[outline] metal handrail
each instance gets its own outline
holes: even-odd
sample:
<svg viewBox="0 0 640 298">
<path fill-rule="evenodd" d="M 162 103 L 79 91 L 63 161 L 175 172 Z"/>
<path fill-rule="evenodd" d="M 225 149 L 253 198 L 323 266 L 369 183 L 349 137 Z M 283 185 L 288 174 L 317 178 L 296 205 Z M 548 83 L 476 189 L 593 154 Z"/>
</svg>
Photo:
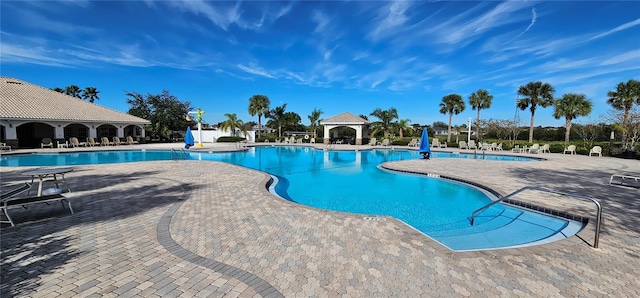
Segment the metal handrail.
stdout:
<svg viewBox="0 0 640 298">
<path fill-rule="evenodd" d="M 576 198 L 589 200 L 595 204 L 597 208 L 596 225 L 594 243 L 593 247 L 598 248 L 601 225 L 602 209 L 600 203 L 594 198 L 590 196 L 578 195 L 580 194 L 565 193 L 556 191 L 541 187 L 533 186 L 527 186 L 517 190 L 486 205 L 478 209 L 473 212 L 470 218 L 470 224 L 473 225 L 475 217 L 480 213 L 492 206 L 513 196 L 526 190 L 534 190 L 557 194 L 559 195 Z"/>
<path fill-rule="evenodd" d="M 174 160 L 174 153 L 175 155 L 175 160 L 186 160 L 188 159 L 188 155 L 186 151 L 182 148 L 181 147 L 179 152 L 172 148 L 171 151 L 171 160 Z"/>
</svg>

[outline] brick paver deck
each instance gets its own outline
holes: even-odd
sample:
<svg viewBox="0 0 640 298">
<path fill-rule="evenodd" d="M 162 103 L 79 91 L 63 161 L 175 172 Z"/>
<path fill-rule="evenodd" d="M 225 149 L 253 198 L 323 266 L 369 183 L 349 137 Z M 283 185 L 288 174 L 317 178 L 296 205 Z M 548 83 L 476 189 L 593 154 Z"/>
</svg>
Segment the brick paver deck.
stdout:
<svg viewBox="0 0 640 298">
<path fill-rule="evenodd" d="M 76 212 L 73 216 L 59 205 L 38 205 L 25 210 L 13 210 L 16 227 L 3 226 L 1 232 L 1 277 L 0 296 L 78 297 L 125 296 L 154 297 L 310 297 L 411 297 L 492 296 L 639 297 L 640 291 L 637 280 L 640 275 L 640 189 L 607 185 L 610 175 L 616 173 L 640 175 L 640 161 L 555 154 L 545 154 L 547 161 L 527 163 L 456 159 L 408 160 L 384 164 L 387 168 L 449 176 L 479 183 L 504 195 L 523 186 L 534 185 L 595 196 L 605 208 L 599 249 L 592 249 L 592 230 L 558 243 L 526 248 L 480 252 L 454 253 L 391 217 L 378 221 L 365 220 L 363 215 L 331 212 L 298 205 L 272 196 L 264 187 L 270 177 L 264 173 L 223 163 L 202 161 L 173 161 L 78 166 L 67 177 L 72 193 L 67 194 Z M 23 181 L 19 173 L 26 168 L 2 167 L 2 186 Z M 591 206 L 576 206 L 586 216 L 593 216 Z"/>
</svg>

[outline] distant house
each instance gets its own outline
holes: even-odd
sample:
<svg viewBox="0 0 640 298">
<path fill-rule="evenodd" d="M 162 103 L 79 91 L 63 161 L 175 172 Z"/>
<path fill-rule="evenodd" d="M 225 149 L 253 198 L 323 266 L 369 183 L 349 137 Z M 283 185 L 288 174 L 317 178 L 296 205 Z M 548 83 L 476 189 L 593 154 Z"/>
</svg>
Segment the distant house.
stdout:
<svg viewBox="0 0 640 298">
<path fill-rule="evenodd" d="M 259 130 L 264 133 L 272 133 L 273 131 L 274 130 L 270 128 L 265 125 L 262 125 L 262 129 L 258 129 L 260 128 L 259 125 L 256 124 L 251 127 L 250 131 L 257 131 Z"/>
<path fill-rule="evenodd" d="M 0 77 L 0 112 L 1 138 L 2 142 L 15 148 L 39 148 L 43 138 L 52 138 L 54 145 L 58 142 L 63 143 L 71 137 L 75 137 L 83 141 L 88 137 L 98 138 L 103 137 L 118 137 L 123 138 L 130 136 L 144 140 L 145 134 L 144 125 L 150 124 L 150 121 L 131 115 L 114 110 L 43 87 L 13 78 L 5 77 Z"/>
<path fill-rule="evenodd" d="M 435 135 L 447 135 L 448 133 L 448 127 L 434 127 Z M 452 134 L 456 132 L 454 131 L 452 131 Z"/>
</svg>

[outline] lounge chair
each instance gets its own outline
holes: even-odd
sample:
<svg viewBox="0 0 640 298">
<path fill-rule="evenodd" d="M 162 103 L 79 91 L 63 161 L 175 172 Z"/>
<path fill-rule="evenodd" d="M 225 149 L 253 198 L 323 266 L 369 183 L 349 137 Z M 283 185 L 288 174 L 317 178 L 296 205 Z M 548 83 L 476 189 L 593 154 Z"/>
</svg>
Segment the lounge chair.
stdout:
<svg viewBox="0 0 640 298">
<path fill-rule="evenodd" d="M 375 137 L 373 138 L 371 138 L 370 141 L 368 145 L 372 146 L 376 146 L 377 145 L 377 141 Z"/>
<path fill-rule="evenodd" d="M 540 149 L 540 148 L 539 144 L 535 143 L 537 144 L 534 144 L 529 148 L 527 150 L 528 153 L 537 153 L 535 154 L 539 153 Z"/>
<path fill-rule="evenodd" d="M 447 142 L 444 141 L 439 143 L 439 148 L 447 148 L 448 146 Z"/>
<path fill-rule="evenodd" d="M 67 141 L 62 143 L 59 141 L 57 141 L 57 148 L 69 148 L 69 142 Z"/>
<path fill-rule="evenodd" d="M 96 146 L 99 144 L 97 143 L 96 143 L 94 138 L 92 137 L 87 137 L 86 139 L 87 143 L 86 141 L 87 146 L 92 146 L 90 147 Z"/>
<path fill-rule="evenodd" d="M 512 152 L 515 153 L 521 153 L 521 150 L 520 145 L 516 145 L 512 148 Z"/>
<path fill-rule="evenodd" d="M 390 146 L 390 140 L 388 139 L 383 139 L 383 140 L 380 145 L 385 146 Z"/>
<path fill-rule="evenodd" d="M 544 144 L 540 149 L 540 153 L 550 153 L 550 145 L 548 144 Z"/>
<path fill-rule="evenodd" d="M 433 138 L 433 140 L 431 144 L 432 147 L 438 147 L 438 148 L 440 147 L 440 143 L 438 138 Z"/>
<path fill-rule="evenodd" d="M 50 202 L 59 201 L 63 203 L 66 201 L 72 214 L 74 213 L 69 200 L 59 193 L 39 196 L 30 196 L 24 197 L 19 195 L 24 192 L 30 190 L 32 184 L 28 183 L 24 183 L 24 184 L 1 194 L 0 201 L 0 210 L 7 220 L 0 220 L 0 223 L 8 223 L 15 227 L 15 224 L 8 213 L 8 209 L 17 208 L 26 208 L 27 205 L 38 203 L 45 203 L 49 204 Z"/>
<path fill-rule="evenodd" d="M 576 146 L 574 145 L 569 145 L 568 147 L 564 149 L 563 154 L 570 153 L 568 154 L 575 155 L 576 153 Z"/>
<path fill-rule="evenodd" d="M 602 148 L 599 146 L 594 146 L 591 150 L 590 148 L 589 156 L 598 155 L 596 156 L 602 157 Z"/>
<path fill-rule="evenodd" d="M 127 136 L 126 139 L 126 143 L 130 145 L 139 144 L 139 142 L 134 140 L 132 136 Z M 268 139 L 265 141 L 268 142 Z"/>
<path fill-rule="evenodd" d="M 114 144 L 110 142 L 108 137 L 102 137 L 101 140 L 101 146 L 107 146 L 114 145 Z"/>
<path fill-rule="evenodd" d="M 458 148 L 461 149 L 469 149 L 469 148 L 465 141 L 459 141 L 459 145 Z"/>
<path fill-rule="evenodd" d="M 87 146 L 87 143 L 80 143 L 78 139 L 75 137 L 71 137 L 69 140 L 69 142 L 70 146 L 74 147 Z"/>
<path fill-rule="evenodd" d="M 120 141 L 120 138 L 116 136 L 115 136 L 111 139 L 113 139 L 113 143 L 114 147 L 116 145 L 124 145 L 125 143 Z"/>
<path fill-rule="evenodd" d="M 311 144 L 315 144 L 315 138 L 311 138 L 310 141 Z"/>
<path fill-rule="evenodd" d="M 478 148 L 476 146 L 475 140 L 470 140 L 468 146 L 469 149 L 474 149 Z"/>
<path fill-rule="evenodd" d="M 417 139 L 416 138 L 412 138 L 412 139 L 408 144 L 409 147 L 414 147 L 418 145 Z"/>
<path fill-rule="evenodd" d="M 11 151 L 12 150 L 11 146 L 9 146 L 5 143 L 0 143 L 0 150 L 7 150 Z"/>
<path fill-rule="evenodd" d="M 496 148 L 497 151 L 503 151 L 503 147 L 502 149 L 503 143 L 499 143 Z"/>
<path fill-rule="evenodd" d="M 41 144 L 41 148 L 48 147 L 53 148 L 53 143 L 51 139 L 49 138 L 43 138 Z"/>
</svg>

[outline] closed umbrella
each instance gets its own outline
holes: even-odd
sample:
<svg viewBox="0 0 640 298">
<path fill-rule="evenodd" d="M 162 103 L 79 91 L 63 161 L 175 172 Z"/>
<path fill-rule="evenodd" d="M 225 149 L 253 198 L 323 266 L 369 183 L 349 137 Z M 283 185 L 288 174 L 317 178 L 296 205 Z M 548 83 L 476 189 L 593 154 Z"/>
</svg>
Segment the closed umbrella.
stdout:
<svg viewBox="0 0 640 298">
<path fill-rule="evenodd" d="M 186 132 L 184 140 L 185 144 L 185 149 L 190 149 L 188 148 L 194 145 L 194 138 L 192 134 L 191 129 L 192 128 L 188 127 Z"/>
<path fill-rule="evenodd" d="M 425 128 L 423 131 L 420 143 L 419 149 L 419 153 L 422 154 L 424 159 L 429 159 L 431 151 L 429 141 L 427 129 Z"/>
</svg>

